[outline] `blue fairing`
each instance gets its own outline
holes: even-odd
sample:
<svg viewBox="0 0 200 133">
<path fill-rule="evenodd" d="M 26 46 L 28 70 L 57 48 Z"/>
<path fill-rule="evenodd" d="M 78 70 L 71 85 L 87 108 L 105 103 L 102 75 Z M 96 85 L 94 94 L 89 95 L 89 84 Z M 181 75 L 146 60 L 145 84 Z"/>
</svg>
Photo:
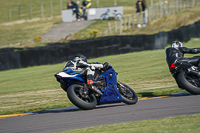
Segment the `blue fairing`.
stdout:
<svg viewBox="0 0 200 133">
<path fill-rule="evenodd" d="M 101 76 L 104 77 L 106 77 L 107 87 L 104 88 L 103 91 L 104 92 L 98 104 L 106 103 L 117 102 L 121 102 L 123 100 L 118 90 L 117 89 L 117 74 L 114 69 L 110 66 L 110 69 L 109 69 L 103 73 L 102 74 Z"/>
<path fill-rule="evenodd" d="M 71 75 L 75 75 L 76 73 L 71 69 L 65 69 L 67 70 L 62 70 L 64 71 Z"/>
<path fill-rule="evenodd" d="M 102 91 L 103 91 L 103 93 L 98 103 L 99 104 L 109 103 L 118 102 L 122 102 L 123 100 L 117 88 L 117 74 L 114 69 L 110 66 L 108 70 L 105 71 L 99 76 L 100 78 L 103 77 L 106 79 L 107 85 Z M 67 69 L 57 74 L 55 74 L 55 78 L 56 76 L 58 81 L 59 79 L 59 82 L 64 81 L 70 85 L 75 84 L 79 82 L 80 83 L 86 83 L 85 79 L 83 78 L 81 74 L 79 74 L 75 73 L 72 69 Z"/>
<path fill-rule="evenodd" d="M 82 82 L 82 83 L 86 81 L 83 79 L 81 74 L 79 74 L 75 73 L 72 69 L 64 69 L 66 70 L 61 71 L 66 73 L 72 76 L 65 77 L 61 77 L 61 79 L 68 83 L 70 85 L 74 84 L 78 82 Z M 54 76 L 56 77 L 59 73 Z"/>
</svg>

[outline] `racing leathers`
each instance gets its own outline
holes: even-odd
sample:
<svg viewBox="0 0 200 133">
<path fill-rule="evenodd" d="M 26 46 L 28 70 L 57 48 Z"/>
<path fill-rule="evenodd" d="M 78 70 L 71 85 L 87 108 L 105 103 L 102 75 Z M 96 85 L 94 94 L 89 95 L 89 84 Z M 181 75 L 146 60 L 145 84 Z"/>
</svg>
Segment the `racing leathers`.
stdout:
<svg viewBox="0 0 200 133">
<path fill-rule="evenodd" d="M 189 48 L 185 47 L 173 48 L 169 47 L 171 48 L 167 48 L 166 51 L 166 59 L 169 67 L 174 63 L 178 61 L 182 61 L 190 63 L 195 65 L 199 62 L 199 58 L 200 56 L 195 56 L 191 58 L 184 58 L 184 54 L 187 53 L 195 54 L 200 53 L 200 48 Z"/>
<path fill-rule="evenodd" d="M 170 65 L 171 67 L 173 63 L 178 63 L 176 62 L 190 64 L 191 66 L 191 64 L 199 67 L 200 69 L 200 56 L 196 56 L 189 58 L 184 58 L 184 54 L 187 53 L 192 54 L 196 54 L 200 53 L 200 48 L 191 48 L 183 47 L 175 48 L 169 47 L 171 48 L 167 48 L 166 51 L 166 60 L 168 64 L 168 65 L 170 69 Z M 172 75 L 175 79 L 176 81 L 177 79 L 177 74 L 172 72 L 174 71 L 172 70 L 169 71 L 173 74 Z M 178 83 L 177 81 L 177 85 L 178 84 L 180 88 L 181 88 L 179 84 Z"/>
<path fill-rule="evenodd" d="M 99 94 L 102 94 L 100 90 L 99 90 L 93 85 L 96 84 L 100 83 L 99 81 L 95 81 L 95 70 L 99 69 L 99 70 L 103 68 L 108 68 L 109 65 L 106 61 L 104 64 L 98 63 L 88 63 L 84 61 L 80 60 L 76 61 L 71 61 L 71 60 L 65 65 L 64 69 L 69 69 L 69 68 L 73 70 L 74 72 L 79 73 L 85 75 L 86 73 L 87 77 L 87 83 L 88 87 L 92 89 Z"/>
</svg>

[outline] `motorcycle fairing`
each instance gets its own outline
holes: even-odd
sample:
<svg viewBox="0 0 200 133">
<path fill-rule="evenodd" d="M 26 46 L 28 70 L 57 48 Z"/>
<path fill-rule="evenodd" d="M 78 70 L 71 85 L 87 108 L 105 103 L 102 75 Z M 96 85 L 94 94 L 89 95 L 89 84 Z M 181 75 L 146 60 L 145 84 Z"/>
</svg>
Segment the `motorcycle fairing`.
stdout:
<svg viewBox="0 0 200 133">
<path fill-rule="evenodd" d="M 77 81 L 82 82 L 86 82 L 82 79 L 82 75 L 80 74 L 75 73 L 72 69 L 65 69 L 67 70 L 63 70 L 63 71 L 58 73 L 54 75 L 57 79 L 59 82 L 64 80 L 66 82 L 70 85 L 76 83 Z M 57 78 L 60 77 L 60 79 Z"/>
<path fill-rule="evenodd" d="M 70 75 L 74 75 L 78 73 L 76 73 L 71 69 L 70 68 L 68 69 L 62 70 L 68 73 Z"/>
<path fill-rule="evenodd" d="M 113 68 L 111 66 L 108 70 L 103 72 L 101 76 L 100 74 L 100 77 L 105 77 L 106 79 L 107 85 L 103 90 L 102 89 L 103 93 L 98 104 L 118 102 L 122 102 L 123 100 L 117 88 L 117 74 Z"/>
<path fill-rule="evenodd" d="M 99 77 L 103 77 L 106 78 L 107 85 L 103 90 L 102 89 L 103 93 L 98 103 L 99 104 L 109 103 L 118 102 L 122 102 L 123 100 L 117 88 L 117 73 L 110 65 L 110 68 L 102 73 Z M 66 82 L 70 85 L 74 84 L 78 81 L 79 82 L 85 82 L 81 74 L 78 74 L 73 71 L 74 70 L 68 69 L 66 69 L 54 75 L 60 83 L 61 82 Z"/>
</svg>

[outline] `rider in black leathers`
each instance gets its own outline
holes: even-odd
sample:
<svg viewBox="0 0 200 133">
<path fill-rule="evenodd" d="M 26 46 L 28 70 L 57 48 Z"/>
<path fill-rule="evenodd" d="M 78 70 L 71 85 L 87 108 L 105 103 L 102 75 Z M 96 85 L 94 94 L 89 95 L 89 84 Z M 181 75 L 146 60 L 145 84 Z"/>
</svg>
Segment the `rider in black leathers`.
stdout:
<svg viewBox="0 0 200 133">
<path fill-rule="evenodd" d="M 199 70 L 200 68 L 200 56 L 196 56 L 189 58 L 184 58 L 184 54 L 187 53 L 196 54 L 200 53 L 200 48 L 190 48 L 184 47 L 182 43 L 178 41 L 174 41 L 171 45 L 171 47 L 167 48 L 166 51 L 166 58 L 169 68 L 171 67 L 173 63 L 178 63 L 176 62 L 182 63 L 198 66 Z M 177 75 L 174 71 L 170 69 L 170 71 L 172 74 L 172 75 L 175 79 L 176 80 Z"/>
</svg>

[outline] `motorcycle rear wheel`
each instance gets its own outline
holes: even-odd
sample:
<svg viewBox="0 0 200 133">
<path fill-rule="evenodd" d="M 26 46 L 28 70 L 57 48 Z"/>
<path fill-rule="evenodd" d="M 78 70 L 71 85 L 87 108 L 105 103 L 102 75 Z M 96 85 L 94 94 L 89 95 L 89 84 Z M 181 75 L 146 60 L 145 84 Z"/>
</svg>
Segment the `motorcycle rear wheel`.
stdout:
<svg viewBox="0 0 200 133">
<path fill-rule="evenodd" d="M 67 90 L 67 95 L 70 101 L 76 106 L 81 109 L 86 110 L 94 109 L 97 104 L 97 100 L 94 94 L 88 94 L 84 93 L 88 91 L 84 91 L 85 87 L 77 84 L 73 84 L 75 85 L 71 85 Z"/>
<path fill-rule="evenodd" d="M 186 73 L 183 71 L 179 73 L 177 77 L 177 80 L 178 82 L 183 88 L 184 89 L 192 94 L 196 95 L 200 94 L 200 81 L 199 77 L 191 74 Z"/>
<path fill-rule="evenodd" d="M 136 104 L 138 100 L 138 98 L 135 92 L 133 91 L 135 90 L 133 90 L 127 85 L 123 83 L 121 83 L 117 85 L 117 87 L 120 93 L 124 103 L 129 104 Z"/>
</svg>

